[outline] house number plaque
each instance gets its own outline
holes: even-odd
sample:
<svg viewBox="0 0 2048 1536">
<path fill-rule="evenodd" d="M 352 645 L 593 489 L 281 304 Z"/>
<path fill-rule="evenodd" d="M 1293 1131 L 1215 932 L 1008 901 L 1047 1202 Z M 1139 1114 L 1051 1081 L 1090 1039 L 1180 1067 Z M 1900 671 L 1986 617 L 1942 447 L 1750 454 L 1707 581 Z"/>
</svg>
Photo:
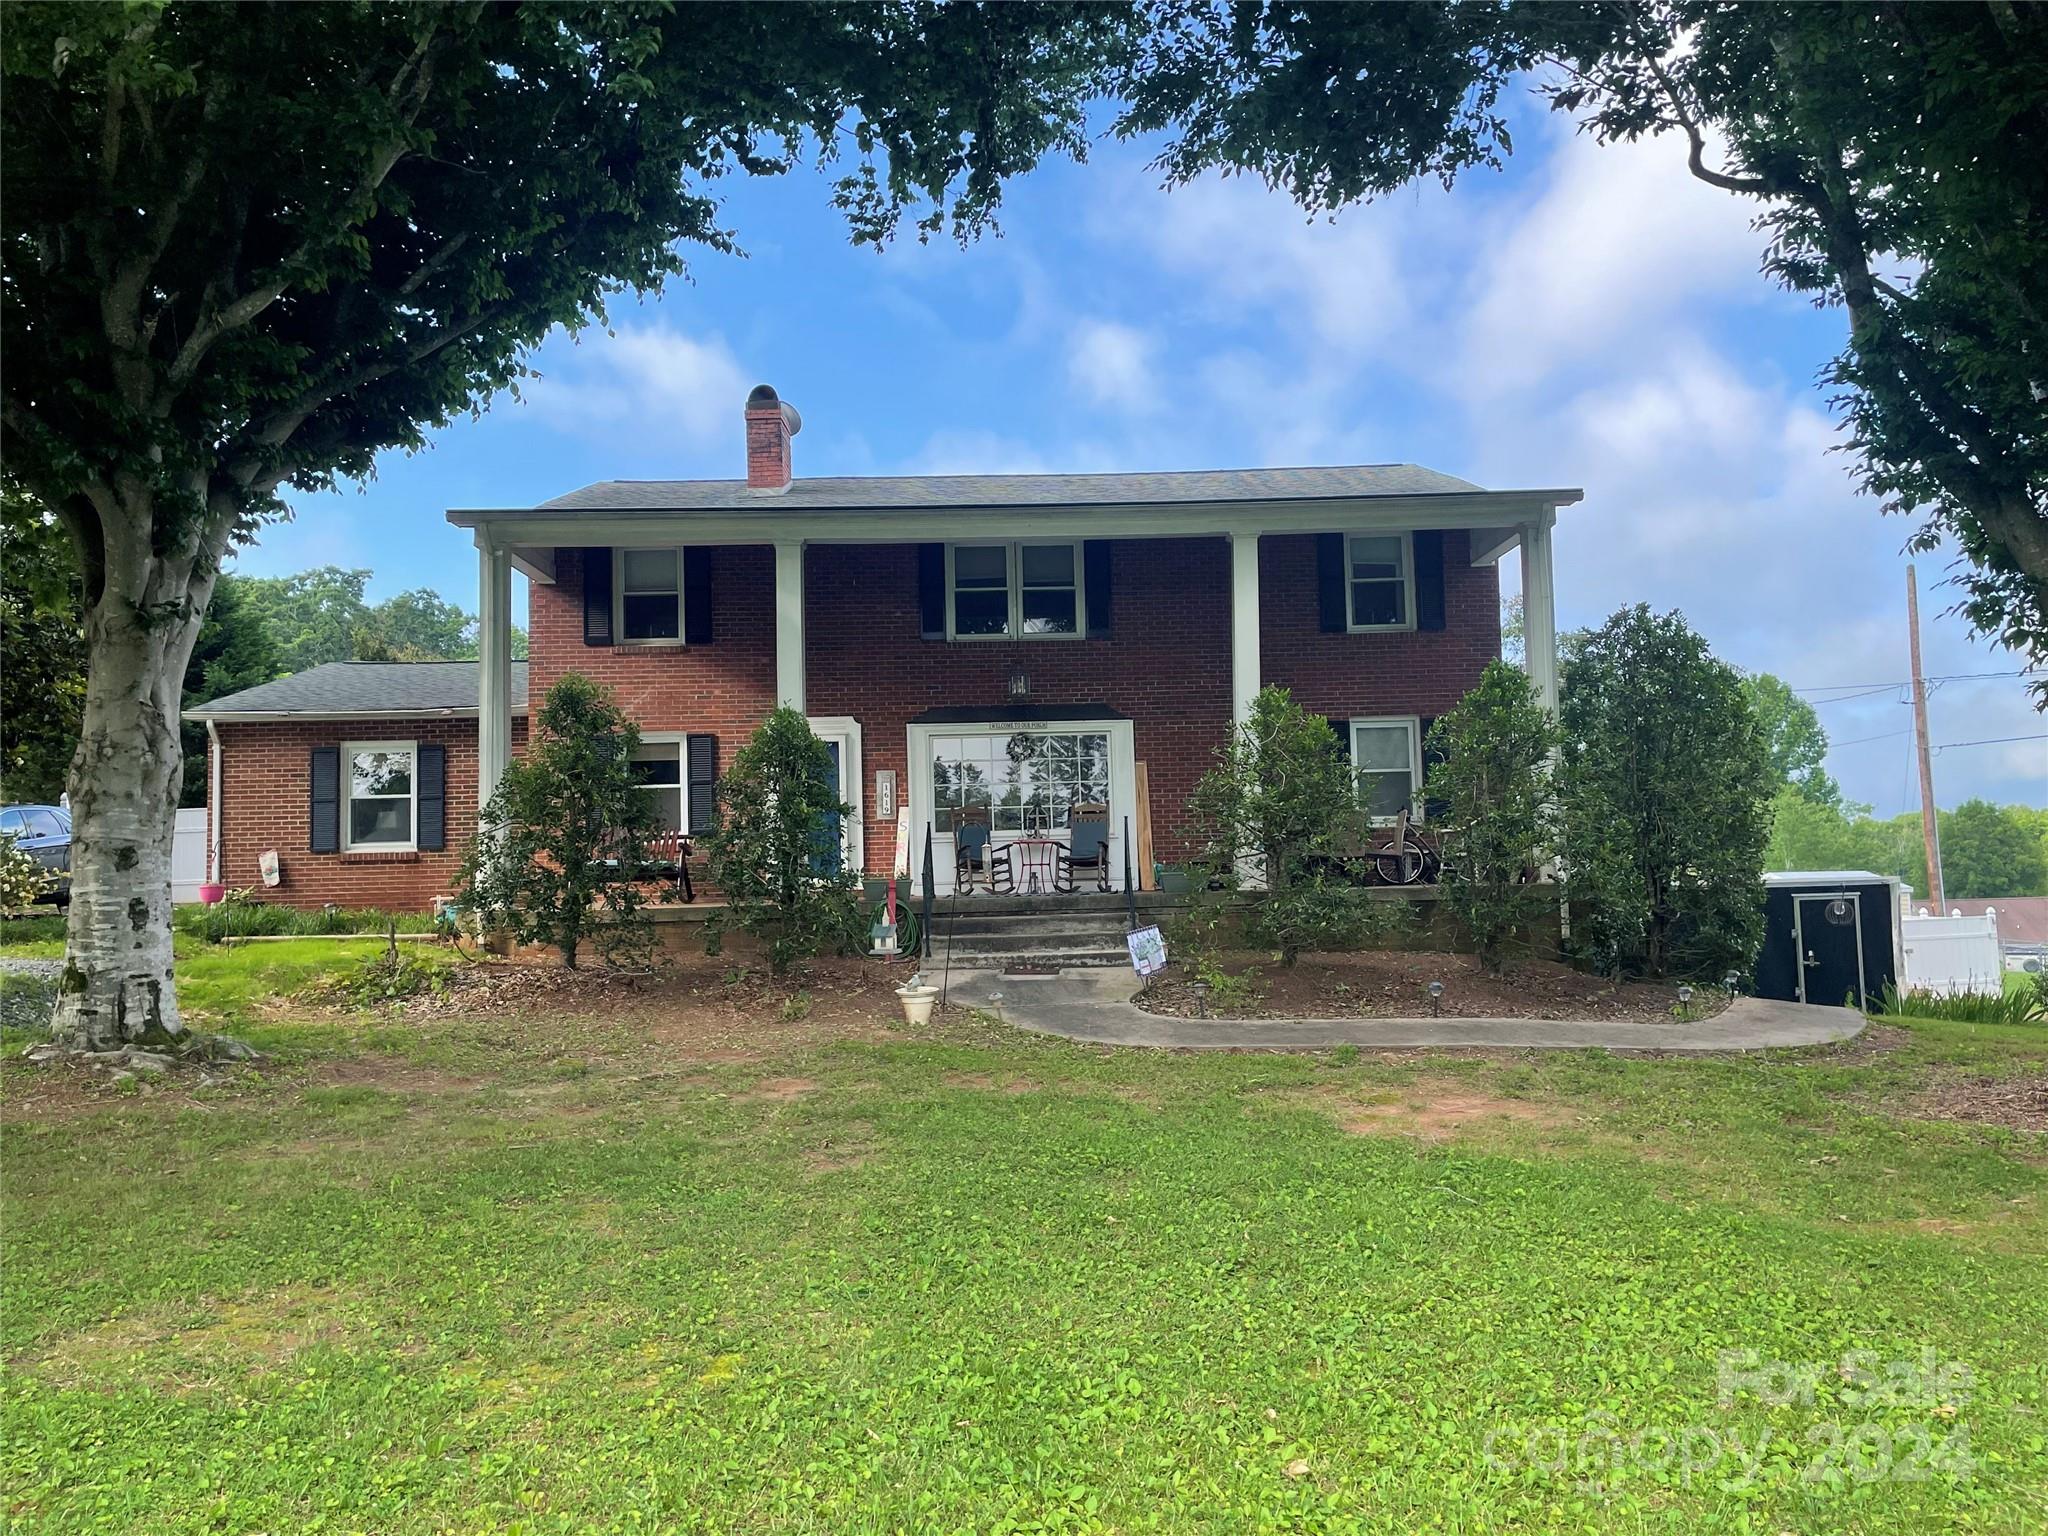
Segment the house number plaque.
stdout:
<svg viewBox="0 0 2048 1536">
<path fill-rule="evenodd" d="M 897 775 L 895 770 L 884 770 L 876 771 L 874 785 L 875 819 L 886 821 L 895 819 L 897 811 Z"/>
</svg>

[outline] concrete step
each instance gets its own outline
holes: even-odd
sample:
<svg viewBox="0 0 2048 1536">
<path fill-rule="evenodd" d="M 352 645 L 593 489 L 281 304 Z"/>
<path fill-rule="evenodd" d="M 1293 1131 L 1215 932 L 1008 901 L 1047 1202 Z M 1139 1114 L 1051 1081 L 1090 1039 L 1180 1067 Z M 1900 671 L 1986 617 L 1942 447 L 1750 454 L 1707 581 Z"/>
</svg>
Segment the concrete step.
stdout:
<svg viewBox="0 0 2048 1536">
<path fill-rule="evenodd" d="M 994 935 L 954 936 L 950 942 L 942 934 L 934 937 L 934 950 L 949 949 L 956 958 L 971 955 L 1015 955 L 1021 957 L 1035 954 L 1076 950 L 1113 950 L 1127 954 L 1127 945 L 1123 934 L 1066 933 L 1022 936 Z"/>
<path fill-rule="evenodd" d="M 951 970 L 1000 971 L 1016 965 L 1035 969 L 1128 966 L 1130 962 L 1127 948 L 1120 945 L 1114 948 L 1078 945 L 1073 947 L 1013 953 L 953 950 L 950 959 Z M 936 950 L 926 969 L 936 970 L 949 964 L 945 950 Z"/>
<path fill-rule="evenodd" d="M 1120 939 L 1126 931 L 1123 912 L 1082 913 L 1002 914 L 963 911 L 957 914 L 934 913 L 934 935 L 1013 935 L 1017 936 L 1076 933 L 1112 935 Z"/>
</svg>

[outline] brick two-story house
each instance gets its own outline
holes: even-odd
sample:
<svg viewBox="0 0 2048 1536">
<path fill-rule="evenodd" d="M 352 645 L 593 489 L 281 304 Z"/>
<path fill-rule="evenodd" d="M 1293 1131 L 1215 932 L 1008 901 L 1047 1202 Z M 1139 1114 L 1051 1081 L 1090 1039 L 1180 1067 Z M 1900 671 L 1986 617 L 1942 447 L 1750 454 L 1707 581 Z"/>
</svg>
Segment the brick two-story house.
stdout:
<svg viewBox="0 0 2048 1536">
<path fill-rule="evenodd" d="M 1147 821 L 1157 860 L 1186 856 L 1185 800 L 1260 686 L 1277 683 L 1338 724 L 1371 805 L 1383 811 L 1416 798 L 1427 723 L 1458 700 L 1500 648 L 1498 558 L 1521 549 L 1528 669 L 1554 705 L 1556 673 L 1550 530 L 1577 489 L 1493 491 L 1412 464 L 1128 474 L 796 478 L 791 458 L 799 417 L 764 385 L 745 402 L 745 480 L 599 483 L 531 508 L 450 511 L 480 549 L 481 663 L 336 664 L 230 696 L 190 712 L 211 728 L 212 870 L 225 884 L 255 883 L 264 853 L 277 854 L 280 901 L 421 906 L 448 890 L 478 804 L 523 742 L 526 704 L 570 671 L 604 682 L 643 730 L 642 775 L 663 819 L 686 830 L 706 825 L 721 763 L 778 702 L 801 709 L 837 755 L 851 863 L 880 874 L 931 833 L 940 889 L 946 888 L 953 820 L 979 801 L 997 836 L 1060 836 L 1071 804 L 1107 801 L 1113 825 Z M 530 578 L 529 662 L 510 657 L 510 574 Z M 1121 880 L 1122 835 L 1111 838 L 1114 879 Z"/>
</svg>

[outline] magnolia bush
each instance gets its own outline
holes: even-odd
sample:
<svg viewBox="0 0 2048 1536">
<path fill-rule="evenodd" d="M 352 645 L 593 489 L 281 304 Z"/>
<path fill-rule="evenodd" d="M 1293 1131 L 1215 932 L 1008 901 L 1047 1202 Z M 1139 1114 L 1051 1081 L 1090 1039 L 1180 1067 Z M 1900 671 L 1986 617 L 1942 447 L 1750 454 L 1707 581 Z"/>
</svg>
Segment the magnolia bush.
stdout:
<svg viewBox="0 0 2048 1536">
<path fill-rule="evenodd" d="M 838 796 L 830 751 L 800 712 L 785 706 L 775 710 L 740 749 L 719 784 L 719 824 L 704 840 L 711 879 L 727 899 L 706 924 L 707 949 L 717 955 L 728 931 L 746 932 L 760 941 L 776 976 L 827 948 L 839 953 L 857 949 L 866 931 L 857 877 L 844 863 L 837 832 L 852 811 Z"/>
<path fill-rule="evenodd" d="M 1554 854 L 1555 828 L 1549 769 L 1558 734 L 1525 672 L 1496 659 L 1460 703 L 1438 720 L 1430 738 L 1434 762 L 1427 781 L 1436 825 L 1443 835 L 1442 901 L 1472 938 L 1478 957 L 1489 973 L 1499 977 L 1546 905 L 1555 902 L 1554 890 L 1534 884 L 1536 875 Z"/>
</svg>

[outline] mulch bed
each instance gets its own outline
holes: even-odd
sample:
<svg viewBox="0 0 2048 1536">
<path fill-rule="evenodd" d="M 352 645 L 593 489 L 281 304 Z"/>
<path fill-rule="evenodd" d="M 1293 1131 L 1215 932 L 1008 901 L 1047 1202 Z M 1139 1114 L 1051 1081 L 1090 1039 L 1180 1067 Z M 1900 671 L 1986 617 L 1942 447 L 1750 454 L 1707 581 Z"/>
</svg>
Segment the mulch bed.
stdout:
<svg viewBox="0 0 2048 1536">
<path fill-rule="evenodd" d="M 1432 1011 L 1426 985 L 1434 979 L 1445 983 L 1436 1013 L 1445 1018 L 1499 1017 L 1630 1022 L 1673 1022 L 1677 998 L 1675 983 L 1613 982 L 1549 961 L 1528 961 L 1499 981 L 1487 976 L 1472 956 L 1398 951 L 1363 951 L 1338 955 L 1305 956 L 1291 970 L 1260 957 L 1234 957 L 1226 971 L 1249 974 L 1260 990 L 1255 998 L 1224 1010 L 1210 1000 L 1206 1016 L 1244 1018 L 1430 1017 Z M 1202 1016 L 1190 973 L 1171 964 L 1136 1001 L 1146 1011 L 1176 1017 Z M 1710 1016 L 1726 1005 L 1719 990 L 1698 985 L 1690 1007 L 1693 1020 Z"/>
<path fill-rule="evenodd" d="M 2048 1072 L 2019 1077 L 1961 1077 L 1926 1090 L 1913 1101 L 1914 1114 L 1927 1118 L 1997 1126 L 2018 1130 L 2048 1133 Z"/>
</svg>

